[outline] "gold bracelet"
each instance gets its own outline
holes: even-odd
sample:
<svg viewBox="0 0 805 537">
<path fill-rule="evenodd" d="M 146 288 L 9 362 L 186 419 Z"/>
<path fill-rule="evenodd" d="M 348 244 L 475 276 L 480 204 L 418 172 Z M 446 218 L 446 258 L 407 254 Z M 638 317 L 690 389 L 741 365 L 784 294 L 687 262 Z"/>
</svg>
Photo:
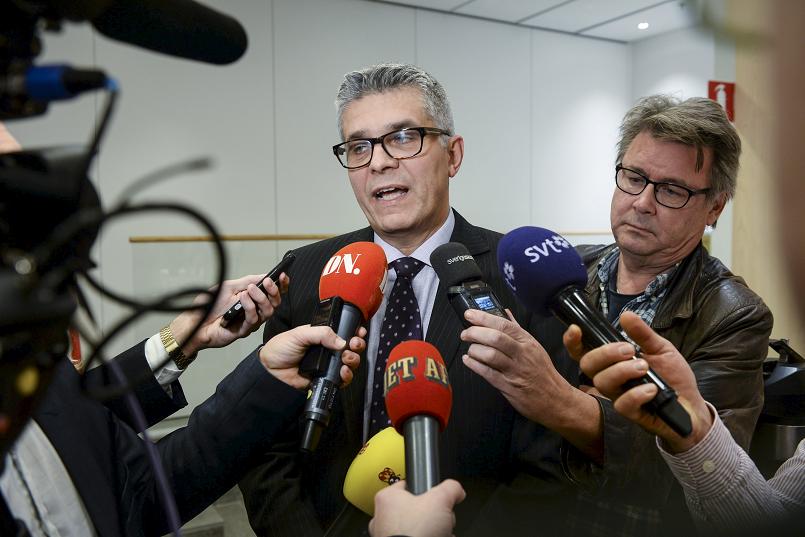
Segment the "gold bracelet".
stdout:
<svg viewBox="0 0 805 537">
<path fill-rule="evenodd" d="M 195 358 L 195 354 L 189 357 L 184 355 L 171 330 L 169 325 L 168 325 L 161 329 L 159 334 L 161 341 L 170 358 L 175 362 L 179 370 L 184 370 Z"/>
</svg>

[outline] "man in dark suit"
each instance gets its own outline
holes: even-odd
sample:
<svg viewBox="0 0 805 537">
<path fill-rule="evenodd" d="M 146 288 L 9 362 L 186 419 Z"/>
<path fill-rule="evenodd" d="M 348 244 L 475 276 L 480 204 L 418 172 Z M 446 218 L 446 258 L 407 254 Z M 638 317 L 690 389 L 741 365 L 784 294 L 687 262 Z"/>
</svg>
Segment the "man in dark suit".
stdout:
<svg viewBox="0 0 805 537">
<path fill-rule="evenodd" d="M 458 172 L 463 156 L 463 138 L 454 132 L 452 117 L 444 89 L 433 77 L 412 65 L 382 64 L 347 74 L 336 99 L 342 141 L 332 149 L 346 169 L 357 201 L 369 222 L 369 227 L 297 249 L 297 260 L 289 272 L 294 285 L 270 322 L 266 324 L 265 339 L 310 320 L 318 302 L 318 282 L 325 263 L 339 248 L 357 241 L 373 241 L 382 247 L 390 264 L 384 302 L 370 322 L 365 366 L 360 368 L 354 383 L 340 394 L 332 419 L 317 450 L 306 460 L 299 455 L 299 430 L 290 430 L 286 442 L 266 454 L 263 464 L 240 482 L 253 528 L 260 535 L 322 535 L 346 502 L 341 492 L 347 468 L 365 440 L 386 424 L 384 415 L 376 413 L 383 407 L 381 375 L 384 367 L 383 347 L 394 347 L 387 333 L 394 320 L 387 313 L 389 300 L 402 280 L 409 277 L 418 317 L 411 331 L 436 346 L 445 360 L 454 395 L 452 415 L 441 440 L 442 477 L 457 478 L 467 490 L 467 498 L 457 510 L 457 533 L 468 527 L 491 490 L 508 475 L 514 411 L 502 395 L 462 365 L 461 355 L 467 350 L 458 337 L 463 327 L 448 302 L 445 288 L 429 265 L 432 250 L 449 241 L 463 243 L 476 260 L 485 280 L 525 327 L 532 320 L 518 308 L 496 271 L 496 248 L 500 234 L 472 225 L 449 206 L 449 181 Z M 401 276 L 398 259 L 418 268 L 414 276 Z"/>
<path fill-rule="evenodd" d="M 143 442 L 128 424 L 132 417 L 117 404 L 105 406 L 85 396 L 77 369 L 65 358 L 55 368 L 52 382 L 30 422 L 2 462 L 0 486 L 11 512 L 0 512 L 4 529 L 10 516 L 19 520 L 37 535 L 161 535 L 169 530 L 168 517 Z M 302 326 L 281 335 L 257 349 L 217 386 L 216 393 L 194 410 L 186 427 L 178 429 L 155 444 L 182 522 L 192 518 L 235 484 L 300 410 L 308 380 L 298 375 L 297 364 L 311 344 L 338 350 L 346 345 L 330 328 Z M 179 383 L 172 383 L 170 396 L 152 375 L 135 391 L 149 425 L 185 404 Z M 145 340 L 113 359 L 120 369 L 136 375 L 150 374 Z M 260 326 L 249 319 L 263 319 L 273 308 L 267 296 L 259 299 L 267 305 L 258 316 L 246 295 L 241 295 L 249 327 Z M 344 363 L 355 368 L 360 358 L 353 351 L 343 353 Z M 101 384 L 95 370 L 89 372 L 89 386 Z M 346 384 L 353 376 L 345 364 L 340 374 Z M 362 340 L 354 337 L 349 345 L 355 350 L 363 348 Z M 215 314 L 201 332 L 219 322 Z M 271 284 L 273 298 L 279 298 L 278 288 Z M 233 295 L 226 292 L 224 300 L 232 301 Z"/>
<path fill-rule="evenodd" d="M 225 283 L 213 310 L 193 334 L 190 330 L 202 320 L 200 309 L 183 312 L 156 335 L 111 360 L 133 388 L 144 419 L 138 423 L 122 398 L 106 401 L 104 407 L 86 395 L 106 386 L 111 363 L 85 372 L 85 391 L 73 365 L 65 358 L 47 368 L 39 351 L 33 361 L 30 341 L 11 330 L 5 330 L 0 363 L 13 377 L 0 392 L 0 535 L 63 535 L 96 535 L 111 536 L 162 535 L 169 529 L 163 501 L 159 498 L 154 470 L 146 458 L 145 444 L 135 435 L 141 426 L 152 425 L 187 404 L 177 377 L 202 349 L 223 346 L 254 331 L 272 313 L 280 300 L 280 288 L 269 279 L 264 280 L 265 293 L 257 288 L 261 276 L 249 276 Z M 188 520 L 230 488 L 300 408 L 309 381 L 298 374 L 297 365 L 309 346 L 320 345 L 334 350 L 346 346 L 329 328 L 303 326 L 276 336 L 244 360 L 219 386 L 215 394 L 193 411 L 188 425 L 158 442 L 155 449 L 167 472 L 165 477 L 176 501 L 179 520 Z M 374 537 L 412 532 L 411 521 L 394 515 L 397 511 L 415 508 L 424 520 L 438 518 L 440 531 L 452 528 L 452 507 L 463 498 L 463 491 L 456 481 L 447 481 L 416 500 L 403 490 L 379 507 Z M 22 359 L 39 363 L 43 377 L 54 378 L 30 422 L 28 402 L 17 397 L 23 385 L 32 386 L 30 371 L 21 373 Z M 58 353 L 68 319 L 52 319 L 29 336 L 39 341 L 35 347 Z M 354 353 L 365 348 L 363 328 L 342 355 L 341 380 L 348 385 L 360 358 Z M 222 327 L 219 317 L 238 299 L 243 306 L 244 320 Z M 0 152 L 20 150 L 19 145 L 0 122 Z M 27 376 L 29 380 L 10 389 L 15 380 Z M 287 275 L 279 276 L 284 288 L 288 285 Z M 37 389 L 23 398 L 39 397 Z"/>
</svg>

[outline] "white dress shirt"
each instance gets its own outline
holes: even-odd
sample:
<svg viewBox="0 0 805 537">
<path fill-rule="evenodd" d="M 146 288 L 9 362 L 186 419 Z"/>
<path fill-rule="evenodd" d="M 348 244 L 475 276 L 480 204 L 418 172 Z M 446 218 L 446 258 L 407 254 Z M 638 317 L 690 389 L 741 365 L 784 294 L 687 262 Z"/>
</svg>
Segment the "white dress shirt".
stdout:
<svg viewBox="0 0 805 537">
<path fill-rule="evenodd" d="M 36 422 L 31 419 L 5 458 L 5 467 L 0 479 L 0 489 L 13 515 L 24 523 L 33 537 L 96 536 L 94 528 L 84 505 L 66 469 L 50 441 Z"/>
<path fill-rule="evenodd" d="M 409 256 L 419 260 L 425 265 L 412 281 L 412 287 L 419 306 L 422 323 L 422 334 L 426 335 L 437 292 L 439 280 L 434 270 L 430 264 L 430 256 L 436 248 L 450 241 L 455 224 L 455 217 L 451 208 L 444 224 Z M 382 322 L 384 317 L 388 299 L 396 281 L 396 271 L 389 269 L 383 299 L 380 307 L 371 320 L 366 354 L 367 380 L 364 409 L 363 441 L 367 440 L 369 425 L 369 416 L 374 386 L 384 380 L 374 378 L 375 364 L 379 342 Z M 389 264 L 398 259 L 406 256 L 396 248 L 390 245 L 375 233 L 374 242 L 383 248 Z"/>
<path fill-rule="evenodd" d="M 96 535 L 85 506 L 58 454 L 48 438 L 34 420 L 31 419 L 4 459 L 4 470 L 0 477 L 0 489 L 13 515 L 24 523 L 33 537 L 91 537 Z M 158 333 L 147 340 L 145 347 L 146 359 L 159 384 L 170 394 L 170 384 L 180 376 L 182 372 L 172 360 L 164 367 L 157 370 L 157 366 L 168 357 Z"/>
</svg>

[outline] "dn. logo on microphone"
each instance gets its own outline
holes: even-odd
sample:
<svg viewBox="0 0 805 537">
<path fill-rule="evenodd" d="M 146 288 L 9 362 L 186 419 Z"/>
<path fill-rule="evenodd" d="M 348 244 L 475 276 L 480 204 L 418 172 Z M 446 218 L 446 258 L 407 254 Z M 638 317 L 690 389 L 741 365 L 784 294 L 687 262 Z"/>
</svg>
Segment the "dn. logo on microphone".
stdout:
<svg viewBox="0 0 805 537">
<path fill-rule="evenodd" d="M 359 275 L 361 271 L 359 267 L 356 267 L 357 261 L 362 254 L 351 254 L 347 253 L 342 255 L 335 255 L 329 259 L 322 272 L 322 276 L 326 276 L 335 273 L 341 273 L 343 268 L 343 272 L 356 275 Z"/>
<path fill-rule="evenodd" d="M 565 250 L 570 249 L 571 245 L 562 236 L 555 235 L 546 239 L 539 245 L 533 245 L 525 249 L 523 254 L 531 258 L 530 263 L 536 263 L 541 257 L 548 257 L 552 251 L 555 253 L 561 253 Z"/>
<path fill-rule="evenodd" d="M 384 377 L 384 396 L 396 387 L 402 382 L 409 382 L 417 378 L 413 370 L 417 368 L 418 360 L 416 356 L 408 356 L 396 360 L 388 365 Z M 426 380 L 448 387 L 449 385 L 446 366 L 427 356 L 424 374 Z"/>
</svg>

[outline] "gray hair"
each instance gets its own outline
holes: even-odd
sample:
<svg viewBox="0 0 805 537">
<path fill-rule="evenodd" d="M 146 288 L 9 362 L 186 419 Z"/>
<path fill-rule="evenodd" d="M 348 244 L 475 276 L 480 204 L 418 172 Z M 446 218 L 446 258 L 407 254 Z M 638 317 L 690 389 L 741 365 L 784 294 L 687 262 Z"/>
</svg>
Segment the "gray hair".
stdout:
<svg viewBox="0 0 805 537">
<path fill-rule="evenodd" d="M 620 127 L 617 162 L 620 163 L 633 140 L 640 132 L 647 131 L 656 139 L 680 143 L 697 148 L 696 171 L 702 170 L 705 148 L 712 148 L 713 158 L 710 174 L 710 191 L 707 195 L 707 199 L 712 199 L 723 193 L 729 201 L 734 195 L 741 151 L 741 142 L 740 137 L 721 106 L 713 100 L 697 97 L 682 101 L 670 95 L 652 95 L 641 99 L 625 116 Z"/>
<path fill-rule="evenodd" d="M 422 96 L 424 112 L 434 121 L 436 127 L 453 135 L 454 127 L 452 115 L 446 92 L 440 83 L 430 74 L 413 65 L 386 63 L 371 66 L 358 71 L 354 71 L 346 74 L 337 94 L 335 102 L 337 113 L 337 126 L 342 140 L 344 135 L 342 122 L 343 114 L 349 104 L 367 95 L 377 94 L 404 88 L 414 88 L 419 90 Z"/>
</svg>

